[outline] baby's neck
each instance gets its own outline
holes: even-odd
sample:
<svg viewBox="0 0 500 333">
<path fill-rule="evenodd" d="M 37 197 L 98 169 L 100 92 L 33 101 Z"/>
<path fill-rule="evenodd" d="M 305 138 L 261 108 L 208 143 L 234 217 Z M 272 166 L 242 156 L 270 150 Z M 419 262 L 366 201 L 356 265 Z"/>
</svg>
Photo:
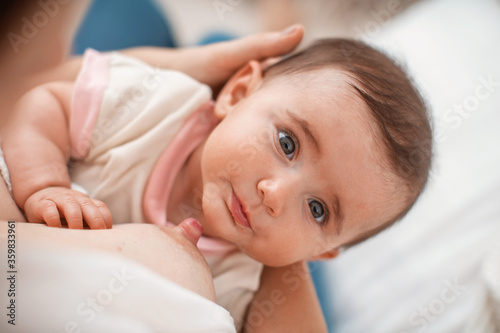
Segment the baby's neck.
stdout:
<svg viewBox="0 0 500 333">
<path fill-rule="evenodd" d="M 198 220 L 203 226 L 205 221 L 205 217 L 203 213 L 202 204 L 203 183 L 201 171 L 201 158 L 205 141 L 203 141 L 193 152 L 188 158 L 175 178 L 174 183 L 172 187 L 167 205 L 167 217 L 168 221 L 177 225 L 185 219 L 190 217 Z"/>
</svg>

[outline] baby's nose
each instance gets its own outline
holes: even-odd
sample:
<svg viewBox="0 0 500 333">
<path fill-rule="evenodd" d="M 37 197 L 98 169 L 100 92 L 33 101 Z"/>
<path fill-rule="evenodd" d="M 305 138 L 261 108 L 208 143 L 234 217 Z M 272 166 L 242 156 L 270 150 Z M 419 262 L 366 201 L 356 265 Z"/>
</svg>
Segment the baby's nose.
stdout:
<svg viewBox="0 0 500 333">
<path fill-rule="evenodd" d="M 287 195 L 289 195 L 290 188 L 288 188 L 281 183 L 280 184 L 280 180 L 276 180 L 264 179 L 259 182 L 257 187 L 262 201 L 268 212 L 271 216 L 276 217 L 282 214 Z"/>
<path fill-rule="evenodd" d="M 199 221 L 193 218 L 189 218 L 184 220 L 178 225 L 176 227 L 181 233 L 187 239 L 196 246 L 196 245 L 202 234 L 202 226 Z"/>
</svg>

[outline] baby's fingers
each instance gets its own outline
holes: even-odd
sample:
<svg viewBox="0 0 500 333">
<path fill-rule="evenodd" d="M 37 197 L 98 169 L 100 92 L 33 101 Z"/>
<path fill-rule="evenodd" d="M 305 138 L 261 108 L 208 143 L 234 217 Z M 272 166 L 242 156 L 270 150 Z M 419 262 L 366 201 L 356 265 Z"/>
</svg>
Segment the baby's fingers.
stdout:
<svg viewBox="0 0 500 333">
<path fill-rule="evenodd" d="M 60 214 L 62 214 L 66 220 L 69 229 L 83 229 L 82 210 L 78 201 L 74 197 L 67 195 L 64 199 L 62 203 L 57 204 Z"/>
<path fill-rule="evenodd" d="M 100 210 L 93 200 L 88 197 L 79 198 L 79 202 L 84 220 L 90 229 L 106 229 L 106 225 L 103 217 Z"/>
<path fill-rule="evenodd" d="M 105 225 L 106 229 L 111 229 L 112 227 L 112 216 L 110 211 L 106 204 L 101 201 L 93 199 L 94 204 L 96 205 L 100 212 L 104 220 Z"/>
<path fill-rule="evenodd" d="M 30 220 L 30 222 L 36 222 L 41 223 L 45 222 L 48 226 L 61 228 L 62 227 L 60 214 L 56 204 L 50 200 L 44 200 L 39 203 L 39 209 L 37 209 L 34 215 Z"/>
<path fill-rule="evenodd" d="M 29 222 L 34 223 L 45 223 L 49 226 L 54 227 L 62 227 L 59 211 L 56 204 L 51 200 L 46 200 L 48 199 L 37 201 L 34 197 L 27 200 L 25 207 L 25 213 L 27 218 Z"/>
<path fill-rule="evenodd" d="M 58 208 L 54 202 L 48 200 L 45 202 L 47 202 L 46 206 L 42 213 L 42 220 L 39 222 L 44 222 L 50 227 L 56 227 L 61 228 L 62 226 L 61 220 Z"/>
</svg>

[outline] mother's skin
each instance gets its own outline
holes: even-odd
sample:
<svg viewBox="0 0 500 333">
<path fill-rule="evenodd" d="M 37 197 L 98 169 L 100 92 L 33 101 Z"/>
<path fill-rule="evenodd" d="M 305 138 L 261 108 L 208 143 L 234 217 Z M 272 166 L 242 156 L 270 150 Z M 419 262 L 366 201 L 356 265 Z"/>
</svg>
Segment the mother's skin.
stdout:
<svg viewBox="0 0 500 333">
<path fill-rule="evenodd" d="M 196 221 L 192 219 L 184 221 L 176 227 L 168 227 L 149 224 L 123 224 L 107 230 L 81 230 L 49 227 L 43 224 L 25 223 L 16 223 L 16 238 L 20 241 L 26 242 L 35 241 L 43 246 L 58 247 L 62 249 L 80 249 L 92 251 L 96 250 L 106 252 L 110 254 L 123 256 L 142 265 L 147 267 L 166 278 L 210 300 L 215 302 L 215 291 L 208 265 L 195 244 L 201 235 L 201 225 Z M 4 225 L 0 230 L 0 238 L 6 238 L 7 229 Z"/>
</svg>

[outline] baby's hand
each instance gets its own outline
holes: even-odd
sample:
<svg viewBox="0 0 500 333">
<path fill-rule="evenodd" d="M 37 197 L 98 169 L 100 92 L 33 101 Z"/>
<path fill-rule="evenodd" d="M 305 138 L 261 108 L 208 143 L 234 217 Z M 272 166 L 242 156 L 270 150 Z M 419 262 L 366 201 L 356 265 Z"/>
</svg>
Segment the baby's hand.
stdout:
<svg viewBox="0 0 500 333">
<path fill-rule="evenodd" d="M 87 224 L 90 229 L 108 229 L 112 228 L 112 219 L 111 214 L 108 208 L 103 202 L 89 198 L 88 196 L 80 192 L 64 187 L 48 187 L 32 194 L 26 201 L 24 207 L 24 211 L 28 221 L 37 223 L 44 222 L 49 226 L 54 227 L 62 227 L 61 218 L 65 219 L 70 229 L 84 229 L 83 221 Z"/>
</svg>

